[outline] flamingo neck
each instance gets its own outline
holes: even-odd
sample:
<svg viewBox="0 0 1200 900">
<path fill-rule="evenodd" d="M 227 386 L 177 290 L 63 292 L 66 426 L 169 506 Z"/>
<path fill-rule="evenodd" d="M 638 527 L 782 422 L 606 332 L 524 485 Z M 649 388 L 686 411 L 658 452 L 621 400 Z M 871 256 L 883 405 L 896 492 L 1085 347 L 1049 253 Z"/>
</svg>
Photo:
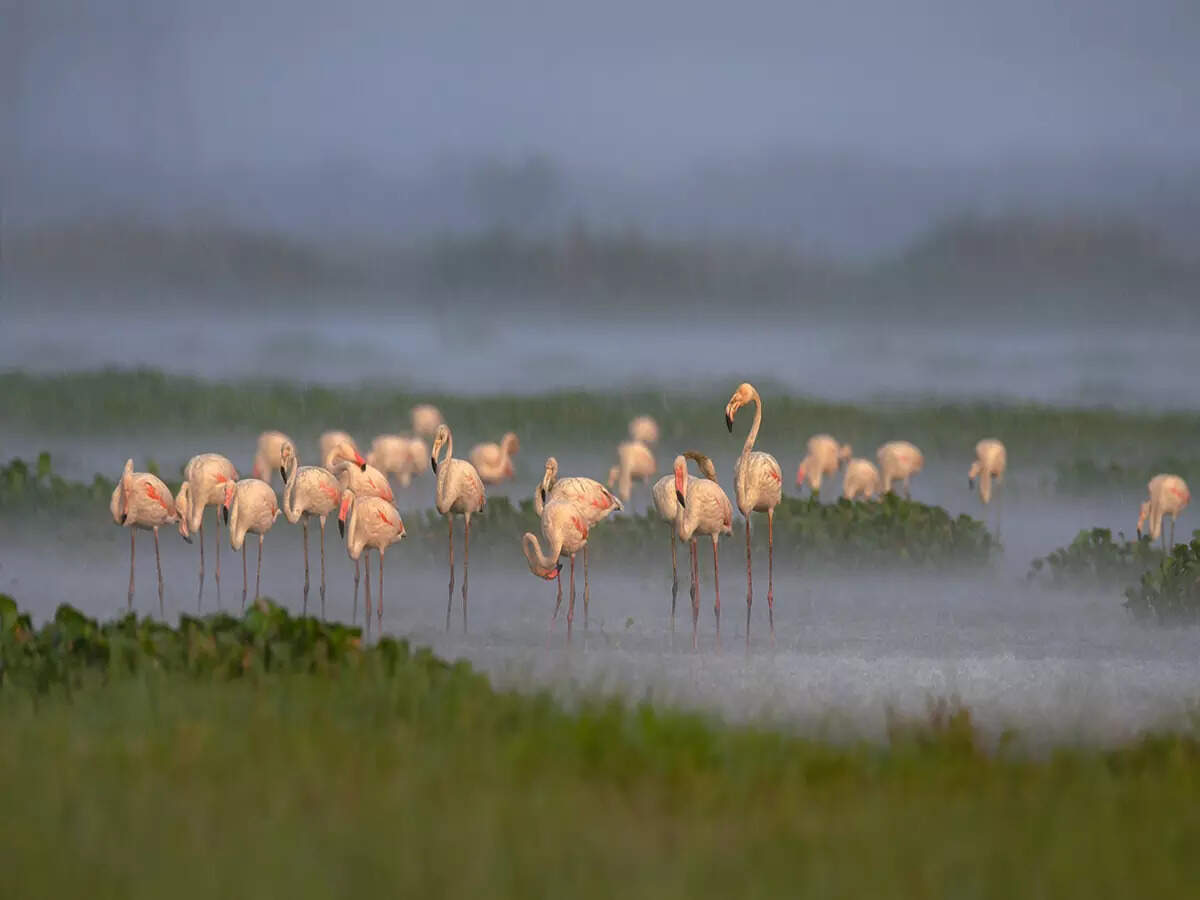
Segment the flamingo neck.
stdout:
<svg viewBox="0 0 1200 900">
<path fill-rule="evenodd" d="M 558 541 L 558 552 L 550 556 L 543 556 L 537 536 L 530 532 L 526 532 L 522 540 L 524 553 L 529 563 L 543 569 L 549 569 L 556 565 L 558 556 L 561 551 L 561 540 Z"/>
<path fill-rule="evenodd" d="M 289 457 L 285 467 L 282 503 L 283 511 L 288 521 L 294 524 L 299 520 L 300 516 L 295 510 L 294 501 L 294 495 L 298 462 L 294 454 Z"/>
<path fill-rule="evenodd" d="M 758 435 L 762 420 L 762 402 L 757 390 L 753 390 L 752 399 L 755 405 L 755 414 L 751 428 L 745 441 L 742 453 L 743 457 L 748 456 L 755 444 Z"/>
</svg>

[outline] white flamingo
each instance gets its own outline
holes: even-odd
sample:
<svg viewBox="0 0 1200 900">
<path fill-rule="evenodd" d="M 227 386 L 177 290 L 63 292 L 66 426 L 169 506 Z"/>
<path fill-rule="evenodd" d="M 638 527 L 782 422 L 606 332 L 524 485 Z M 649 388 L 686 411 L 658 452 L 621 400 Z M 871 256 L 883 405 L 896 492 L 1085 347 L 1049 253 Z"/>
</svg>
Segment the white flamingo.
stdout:
<svg viewBox="0 0 1200 900">
<path fill-rule="evenodd" d="M 482 443 L 475 446 L 468 457 L 485 485 L 498 484 L 513 477 L 514 473 L 512 458 L 519 451 L 520 445 L 517 435 L 512 432 L 506 432 L 499 443 Z"/>
<path fill-rule="evenodd" d="M 850 460 L 847 466 L 843 481 L 843 498 L 853 501 L 860 497 L 868 500 L 873 499 L 880 491 L 880 475 L 876 466 L 868 460 L 861 458 L 855 458 Z"/>
<path fill-rule="evenodd" d="M 541 529 L 548 546 L 544 554 L 536 535 L 527 531 L 522 538 L 522 548 L 531 572 L 536 576 L 549 580 L 559 579 L 561 570 L 560 556 L 568 556 L 571 562 L 570 575 L 570 596 L 567 618 L 567 633 L 570 640 L 574 614 L 575 594 L 574 567 L 575 555 L 586 547 L 589 528 L 576 504 L 566 499 L 552 497 L 543 507 L 541 514 Z M 551 629 L 556 620 L 562 601 L 561 581 L 551 622 Z"/>
<path fill-rule="evenodd" d="M 435 406 L 428 404 L 419 404 L 411 409 L 410 413 L 412 430 L 417 436 L 427 439 L 433 438 L 438 428 L 444 421 L 442 414 Z"/>
<path fill-rule="evenodd" d="M 621 501 L 607 488 L 595 479 L 579 476 L 574 476 L 558 479 L 558 463 L 555 457 L 547 457 L 543 479 L 534 496 L 534 511 L 541 517 L 546 502 L 552 499 L 566 500 L 575 504 L 588 528 L 602 521 L 614 512 L 623 509 Z M 586 543 L 583 549 L 584 559 L 585 587 L 584 596 L 585 630 L 588 626 L 590 595 L 589 566 L 589 551 Z M 559 592 L 561 601 L 561 582 Z"/>
<path fill-rule="evenodd" d="M 651 490 L 653 502 L 657 513 L 667 526 L 672 560 L 672 628 L 674 624 L 678 585 L 676 545 L 677 541 L 675 520 L 678 506 L 676 496 L 675 475 L 673 471 L 654 482 Z M 708 456 L 691 451 L 686 451 L 683 457 L 695 460 L 703 476 L 713 482 L 717 481 L 716 470 Z M 689 473 L 688 480 L 693 477 Z"/>
<path fill-rule="evenodd" d="M 882 480 L 881 489 L 884 494 L 891 492 L 893 482 L 898 480 L 902 482 L 906 499 L 911 499 L 910 478 L 922 470 L 924 462 L 923 454 L 917 447 L 906 441 L 892 441 L 880 446 L 876 455 Z"/>
<path fill-rule="evenodd" d="M 1150 524 L 1149 533 L 1152 540 L 1163 539 L 1163 551 L 1168 550 L 1166 536 L 1162 528 L 1163 517 L 1171 516 L 1170 547 L 1174 548 L 1174 530 L 1177 517 L 1190 503 L 1190 491 L 1185 481 L 1179 476 L 1168 474 L 1158 474 L 1147 484 L 1148 498 L 1141 504 L 1137 526 L 1137 533 L 1140 540 L 1147 518 Z"/>
<path fill-rule="evenodd" d="M 632 440 L 621 443 L 617 449 L 618 463 L 610 469 L 608 476 L 608 487 L 613 488 L 624 503 L 628 504 L 632 494 L 632 488 L 634 480 L 648 482 L 656 473 L 656 461 L 650 448 L 641 442 Z"/>
<path fill-rule="evenodd" d="M 832 477 L 837 473 L 838 469 L 847 463 L 852 455 L 851 445 L 841 445 L 829 434 L 817 434 L 807 440 L 807 454 L 798 467 L 796 478 L 796 487 L 802 487 L 806 479 L 814 496 L 819 496 L 823 477 Z"/>
<path fill-rule="evenodd" d="M 242 608 L 245 608 L 248 586 L 246 563 L 245 537 L 249 532 L 258 535 L 258 550 L 256 580 L 255 603 L 260 605 L 261 567 L 264 536 L 271 528 L 280 511 L 275 492 L 269 484 L 261 479 L 248 478 L 225 483 L 225 496 L 223 506 L 223 514 L 229 527 L 231 548 L 236 551 L 241 549 L 243 562 L 243 585 Z"/>
<path fill-rule="evenodd" d="M 692 582 L 691 591 L 693 618 L 693 650 L 698 646 L 699 587 L 698 578 L 698 553 L 695 535 L 699 534 L 711 536 L 713 553 L 716 629 L 717 644 L 720 645 L 720 608 L 718 539 L 720 534 L 732 534 L 732 506 L 727 495 L 716 481 L 705 478 L 688 478 L 687 461 L 683 454 L 674 459 L 674 484 L 677 504 L 675 527 L 679 539 L 689 544 Z"/>
<path fill-rule="evenodd" d="M 338 507 L 342 488 L 336 476 L 327 469 L 317 466 L 300 466 L 294 447 L 289 441 L 281 446 L 281 472 L 284 483 L 282 507 L 285 516 L 291 524 L 302 523 L 304 569 L 303 612 L 306 616 L 310 581 L 308 553 L 308 518 L 313 515 L 318 517 L 320 529 L 320 546 L 321 580 L 320 584 L 321 616 L 325 618 L 326 578 L 325 545 L 325 528 L 328 515 Z"/>
<path fill-rule="evenodd" d="M 352 463 L 362 469 L 366 469 L 367 463 L 362 456 L 353 440 L 343 433 L 339 432 L 328 432 L 320 439 L 321 453 L 322 466 L 332 471 L 340 462 Z"/>
<path fill-rule="evenodd" d="M 402 488 L 409 487 L 414 476 L 420 475 L 429 468 L 429 447 L 422 438 L 403 435 L 386 434 L 375 437 L 365 458 L 366 462 L 388 475 L 394 475 Z"/>
<path fill-rule="evenodd" d="M 377 612 L 378 630 L 382 635 L 382 611 L 384 592 L 384 558 L 387 547 L 400 541 L 406 534 L 402 520 L 398 512 L 390 502 L 377 497 L 359 497 L 351 490 L 346 490 L 342 496 L 338 521 L 339 529 L 345 538 L 348 555 L 355 561 L 357 570 L 359 557 L 366 551 L 365 624 L 369 633 L 371 605 L 369 551 L 372 547 L 377 551 L 379 559 L 379 579 Z M 357 603 L 357 578 L 355 588 L 355 607 Z"/>
<path fill-rule="evenodd" d="M 996 439 L 987 438 L 979 441 L 975 446 L 976 458 L 968 471 L 968 483 L 970 488 L 974 490 L 976 478 L 979 483 L 979 493 L 981 501 L 985 505 L 989 503 L 992 495 L 993 479 L 995 479 L 997 489 L 1001 486 L 1006 469 L 1006 449 L 1003 443 Z"/>
<path fill-rule="evenodd" d="M 649 445 L 657 444 L 660 434 L 658 424 L 653 418 L 647 415 L 640 415 L 629 422 L 629 434 L 631 440 Z"/>
<path fill-rule="evenodd" d="M 763 404 L 759 394 L 751 383 L 742 383 L 733 394 L 725 410 L 725 419 L 728 430 L 732 433 L 735 413 L 742 407 L 750 403 L 755 403 L 755 416 L 741 454 L 735 464 L 735 490 L 737 505 L 745 520 L 747 572 L 747 627 L 746 640 L 749 645 L 749 629 L 752 600 L 752 577 L 750 531 L 750 512 L 766 512 L 768 520 L 769 574 L 768 591 L 768 605 L 771 637 L 774 641 L 773 612 L 773 524 L 774 509 L 782 498 L 782 473 L 777 461 L 771 454 L 753 450 L 761 424 Z"/>
<path fill-rule="evenodd" d="M 121 478 L 115 487 L 110 500 L 110 510 L 115 524 L 130 528 L 130 574 L 128 598 L 128 610 L 133 609 L 135 535 L 137 529 L 153 530 L 154 539 L 160 609 L 160 617 L 164 616 L 164 587 L 159 546 L 158 528 L 178 521 L 178 516 L 174 499 L 165 483 L 152 473 L 134 472 L 132 459 L 128 459 L 125 464 Z"/>
<path fill-rule="evenodd" d="M 279 431 L 269 430 L 261 433 L 258 438 L 251 476 L 272 483 L 275 471 L 281 471 L 283 466 L 282 449 L 285 444 L 292 444 L 291 439 L 285 434 Z"/>
<path fill-rule="evenodd" d="M 431 455 L 431 465 L 437 477 L 435 498 L 438 513 L 447 517 L 449 549 L 449 582 L 446 626 L 449 631 L 454 584 L 453 516 L 461 514 L 464 518 L 464 558 L 462 596 L 464 632 L 467 627 L 470 519 L 472 514 L 482 511 L 486 502 L 485 488 L 479 474 L 471 463 L 453 457 L 452 435 L 449 427 L 443 423 L 436 429 Z M 439 460 L 443 446 L 446 451 L 444 460 Z"/>
<path fill-rule="evenodd" d="M 361 466 L 352 462 L 342 461 L 334 465 L 332 470 L 343 490 L 353 491 L 357 497 L 377 497 L 389 503 L 394 503 L 394 494 L 386 476 L 373 466 L 365 463 Z M 361 576 L 358 559 L 355 557 L 355 580 L 354 603 L 352 614 L 352 622 L 356 621 L 358 586 Z"/>
<path fill-rule="evenodd" d="M 191 544 L 193 532 L 200 538 L 200 558 L 198 608 L 202 602 L 204 579 L 204 547 L 202 527 L 204 510 L 208 506 L 220 507 L 224 503 L 226 483 L 238 481 L 238 472 L 229 459 L 219 454 L 203 453 L 192 457 L 185 466 L 182 485 L 175 499 L 176 507 L 179 517 L 179 531 L 184 540 Z M 220 600 L 220 534 L 221 516 L 218 508 L 216 521 L 215 560 L 215 578 L 219 604 Z"/>
</svg>

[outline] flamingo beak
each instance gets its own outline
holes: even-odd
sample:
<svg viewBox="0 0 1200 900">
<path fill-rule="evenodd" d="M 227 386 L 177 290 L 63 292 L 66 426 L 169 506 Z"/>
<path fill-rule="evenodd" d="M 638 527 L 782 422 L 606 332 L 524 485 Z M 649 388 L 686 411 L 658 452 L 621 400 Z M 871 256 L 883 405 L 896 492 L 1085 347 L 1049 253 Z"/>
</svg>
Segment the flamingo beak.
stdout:
<svg viewBox="0 0 1200 900">
<path fill-rule="evenodd" d="M 677 489 L 675 493 L 679 506 L 685 508 L 685 502 L 683 493 Z"/>
<path fill-rule="evenodd" d="M 969 489 L 974 489 L 974 479 L 973 479 L 969 477 L 968 479 L 968 483 Z"/>
<path fill-rule="evenodd" d="M 344 540 L 345 534 L 345 520 L 342 518 L 338 518 L 338 526 L 339 534 Z"/>
<path fill-rule="evenodd" d="M 127 514 L 126 513 L 122 513 L 120 519 L 120 524 L 123 526 L 125 523 L 127 518 Z"/>
<path fill-rule="evenodd" d="M 542 502 L 544 503 L 546 499 L 546 491 L 544 487 L 543 486 L 540 490 L 540 494 Z"/>
<path fill-rule="evenodd" d="M 222 506 L 222 517 L 225 524 L 228 525 L 229 521 L 229 506 Z"/>
<path fill-rule="evenodd" d="M 359 466 L 361 471 L 365 471 L 367 464 L 364 458 L 360 454 L 356 453 L 355 456 L 355 461 Z"/>
<path fill-rule="evenodd" d="M 733 419 L 728 410 L 725 415 L 725 423 L 729 432 L 732 433 L 733 423 Z"/>
<path fill-rule="evenodd" d="M 438 469 L 438 463 L 436 457 L 431 457 L 431 465 L 433 473 L 436 474 Z"/>
<path fill-rule="evenodd" d="M 286 469 L 282 466 L 280 466 L 279 471 L 282 479 L 286 482 L 287 477 L 286 474 Z"/>
<path fill-rule="evenodd" d="M 183 540 L 190 545 L 194 542 L 190 534 L 184 535 L 180 534 Z"/>
</svg>

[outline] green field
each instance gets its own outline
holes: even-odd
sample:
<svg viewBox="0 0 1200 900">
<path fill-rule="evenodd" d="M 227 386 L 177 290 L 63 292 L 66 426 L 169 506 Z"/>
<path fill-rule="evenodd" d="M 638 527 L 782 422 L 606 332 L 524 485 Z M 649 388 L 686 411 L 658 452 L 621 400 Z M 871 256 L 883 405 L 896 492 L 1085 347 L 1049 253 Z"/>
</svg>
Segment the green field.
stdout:
<svg viewBox="0 0 1200 900">
<path fill-rule="evenodd" d="M 5 881 L 21 895 L 110 897 L 406 895 L 441 896 L 682 896 L 1009 897 L 1192 896 L 1200 873 L 1200 743 L 1190 735 L 1147 737 L 1115 750 L 1071 748 L 1033 754 L 1018 737 L 983 747 L 965 710 L 937 704 L 923 723 L 894 722 L 884 744 L 834 745 L 704 716 L 612 700 L 580 700 L 569 709 L 547 695 L 499 692 L 466 664 L 450 665 L 398 642 L 359 650 L 351 632 L 254 612 L 245 619 L 185 623 L 187 635 L 128 620 L 102 630 L 68 611 L 36 633 L 9 610 L 4 615 L 0 750 L 0 841 Z"/>
</svg>

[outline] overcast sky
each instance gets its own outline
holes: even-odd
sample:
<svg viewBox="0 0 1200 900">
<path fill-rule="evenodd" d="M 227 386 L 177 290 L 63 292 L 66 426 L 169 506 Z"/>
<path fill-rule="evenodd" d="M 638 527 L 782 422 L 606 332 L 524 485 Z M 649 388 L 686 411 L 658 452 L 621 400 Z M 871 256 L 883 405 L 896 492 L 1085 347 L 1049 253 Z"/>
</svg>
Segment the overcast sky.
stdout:
<svg viewBox="0 0 1200 900">
<path fill-rule="evenodd" d="M 713 160 L 734 160 L 771 150 L 846 151 L 903 162 L 998 161 L 1019 156 L 1131 154 L 1185 160 L 1200 152 L 1200 3 L 1196 0 L 913 0 L 845 0 L 819 3 L 711 0 L 568 2 L 380 2 L 108 0 L 0 0 L 9 28 L 9 106 L 27 153 L 68 150 L 160 155 L 195 165 L 291 166 L 347 158 L 399 173 L 442 156 L 545 153 L 570 165 L 648 175 Z"/>
</svg>

